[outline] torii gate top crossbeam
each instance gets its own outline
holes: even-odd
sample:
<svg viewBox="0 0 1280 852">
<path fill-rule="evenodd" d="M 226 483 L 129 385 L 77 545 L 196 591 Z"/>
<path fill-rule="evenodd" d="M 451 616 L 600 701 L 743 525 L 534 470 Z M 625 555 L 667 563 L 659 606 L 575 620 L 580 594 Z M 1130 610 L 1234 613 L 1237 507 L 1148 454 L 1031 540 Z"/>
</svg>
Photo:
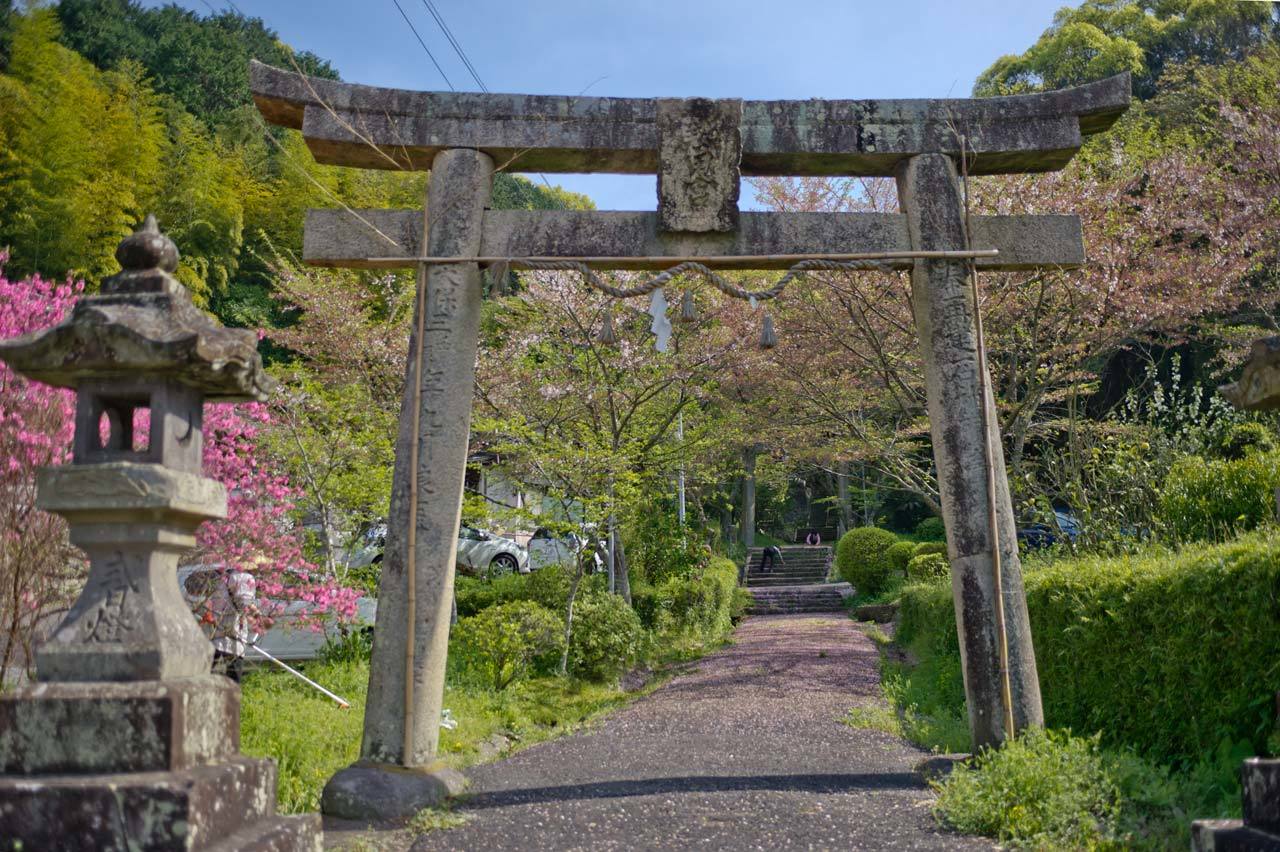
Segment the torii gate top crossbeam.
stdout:
<svg viewBox="0 0 1280 852">
<path fill-rule="evenodd" d="M 582 97 L 427 92 L 365 86 L 313 78 L 253 62 L 250 85 L 257 105 L 269 122 L 301 130 L 318 162 L 372 168 L 428 169 L 435 154 L 446 148 L 481 149 L 508 171 L 654 173 L 659 170 L 659 113 L 672 99 Z M 1074 88 L 1036 94 L 982 99 L 951 99 L 711 101 L 739 119 L 742 175 L 892 176 L 899 162 L 918 153 L 961 154 L 958 135 L 965 135 L 970 174 L 1053 171 L 1064 166 L 1079 148 L 1084 136 L 1105 130 L 1129 107 L 1130 77 L 1124 74 Z"/>
</svg>

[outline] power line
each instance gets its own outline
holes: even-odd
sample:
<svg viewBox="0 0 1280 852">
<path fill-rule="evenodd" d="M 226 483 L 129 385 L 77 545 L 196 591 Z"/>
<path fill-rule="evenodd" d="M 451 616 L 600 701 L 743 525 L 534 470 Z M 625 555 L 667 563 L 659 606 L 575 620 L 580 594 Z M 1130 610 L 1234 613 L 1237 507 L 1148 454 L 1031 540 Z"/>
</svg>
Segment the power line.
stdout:
<svg viewBox="0 0 1280 852">
<path fill-rule="evenodd" d="M 432 0 L 422 0 L 424 5 L 432 16 L 474 80 L 482 91 L 488 93 L 489 91 L 458 41 L 449 28 Z"/>
<path fill-rule="evenodd" d="M 444 80 L 451 90 L 456 91 L 456 88 L 449 79 L 406 13 L 398 0 L 391 0 L 398 10 L 420 45 Z"/>
<path fill-rule="evenodd" d="M 479 87 L 484 92 L 488 94 L 489 90 L 482 80 L 457 39 L 452 33 L 432 0 L 422 0 L 423 3 Z M 555 189 L 544 174 L 539 172 L 539 176 L 547 189 Z"/>
</svg>

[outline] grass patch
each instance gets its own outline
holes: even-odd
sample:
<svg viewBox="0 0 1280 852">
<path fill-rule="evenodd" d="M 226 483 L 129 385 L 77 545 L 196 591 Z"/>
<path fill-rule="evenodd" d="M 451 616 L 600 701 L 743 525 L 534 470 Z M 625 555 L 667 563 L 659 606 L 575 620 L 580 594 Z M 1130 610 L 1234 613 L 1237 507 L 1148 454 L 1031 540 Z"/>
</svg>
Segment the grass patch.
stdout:
<svg viewBox="0 0 1280 852">
<path fill-rule="evenodd" d="M 423 808 L 408 821 L 406 828 L 415 838 L 432 832 L 457 828 L 463 826 L 471 820 L 471 814 L 453 812 L 449 807 Z"/>
<path fill-rule="evenodd" d="M 841 719 L 842 723 L 859 730 L 874 730 L 901 737 L 903 733 L 897 712 L 891 707 L 880 703 L 855 706 Z"/>
<path fill-rule="evenodd" d="M 361 738 L 368 673 L 368 662 L 313 663 L 306 667 L 307 675 L 352 703 L 346 711 L 282 671 L 259 669 L 248 674 L 243 685 L 241 732 L 243 752 L 252 756 L 274 758 L 279 764 L 279 809 L 285 813 L 318 811 L 320 793 L 331 774 L 357 760 Z M 446 686 L 444 704 L 458 723 L 456 730 L 441 730 L 440 755 L 449 765 L 460 768 L 474 763 L 493 752 L 485 746 L 499 736 L 521 748 L 577 729 L 634 698 L 639 693 L 625 693 L 615 687 L 555 678 L 541 678 L 514 684 L 502 692 L 451 684 Z"/>
</svg>

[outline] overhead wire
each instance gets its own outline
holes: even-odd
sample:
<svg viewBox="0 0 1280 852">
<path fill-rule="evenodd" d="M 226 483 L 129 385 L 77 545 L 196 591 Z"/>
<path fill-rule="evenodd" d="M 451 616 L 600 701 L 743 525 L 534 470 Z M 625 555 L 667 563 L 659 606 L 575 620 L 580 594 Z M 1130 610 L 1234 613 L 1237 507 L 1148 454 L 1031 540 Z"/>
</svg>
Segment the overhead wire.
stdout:
<svg viewBox="0 0 1280 852">
<path fill-rule="evenodd" d="M 432 0 L 422 0 L 424 5 L 482 92 L 489 93 L 490 91 L 483 81 L 458 40 L 454 35 Z M 544 174 L 539 173 L 539 177 L 548 189 L 555 189 Z"/>
<path fill-rule="evenodd" d="M 398 0 L 391 0 L 398 10 L 420 45 L 444 80 L 452 91 L 457 91 L 445 72 L 421 36 Z"/>
<path fill-rule="evenodd" d="M 474 66 L 458 41 L 431 0 L 421 0 L 472 77 L 483 92 L 488 94 L 489 90 L 480 77 Z"/>
</svg>

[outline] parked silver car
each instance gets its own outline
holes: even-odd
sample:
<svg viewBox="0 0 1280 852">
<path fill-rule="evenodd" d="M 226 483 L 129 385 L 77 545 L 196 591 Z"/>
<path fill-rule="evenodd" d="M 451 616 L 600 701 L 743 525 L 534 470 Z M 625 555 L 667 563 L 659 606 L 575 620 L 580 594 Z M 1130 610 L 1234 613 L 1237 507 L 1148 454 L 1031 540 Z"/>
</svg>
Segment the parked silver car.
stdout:
<svg viewBox="0 0 1280 852">
<path fill-rule="evenodd" d="M 590 540 L 572 532 L 562 536 L 557 536 L 545 528 L 539 527 L 531 536 L 528 546 L 530 568 L 535 571 L 553 564 L 570 569 L 574 568 L 584 549 L 591 546 Z M 601 570 L 604 564 L 600 554 L 608 548 L 604 541 L 596 542 L 592 555 L 594 566 L 589 566 L 588 571 Z M 586 529 L 590 533 L 594 530 Z"/>
</svg>

